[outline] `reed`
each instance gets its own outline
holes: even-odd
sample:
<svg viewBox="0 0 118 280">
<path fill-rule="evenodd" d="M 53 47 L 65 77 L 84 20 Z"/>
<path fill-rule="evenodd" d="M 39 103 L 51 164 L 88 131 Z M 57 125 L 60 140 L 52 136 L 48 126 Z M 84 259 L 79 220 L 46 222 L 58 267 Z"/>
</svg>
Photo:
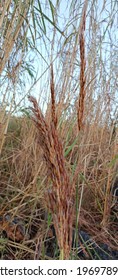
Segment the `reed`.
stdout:
<svg viewBox="0 0 118 280">
<path fill-rule="evenodd" d="M 0 8 L 1 15 L 0 22 L 2 42 L 0 56 L 1 89 L 0 108 L 0 221 L 4 221 L 3 217 L 7 214 L 14 219 L 16 215 L 23 224 L 26 233 L 20 243 L 15 241 L 14 231 L 11 241 L 10 237 L 11 227 L 7 227 L 5 235 L 3 222 L 0 229 L 0 244 L 1 248 L 0 258 L 17 259 L 54 259 L 59 257 L 58 248 L 60 249 L 60 259 L 79 258 L 78 251 L 79 231 L 83 230 L 101 243 L 105 243 L 112 248 L 117 246 L 118 242 L 117 236 L 116 209 L 117 203 L 116 199 L 117 185 L 113 197 L 111 195 L 111 188 L 118 169 L 118 126 L 116 78 L 116 42 L 115 37 L 117 0 L 111 5 L 105 1 L 98 10 L 99 1 L 91 1 L 85 0 L 82 7 L 79 1 L 68 1 L 70 8 L 69 17 L 63 21 L 63 32 L 59 33 L 59 29 L 62 25 L 61 9 L 54 9 L 50 1 L 50 7 L 43 11 L 44 5 L 39 2 L 35 8 L 34 1 L 8 1 L 1 1 Z M 30 96 L 32 121 L 27 110 L 27 96 L 32 91 L 37 95 L 40 90 L 39 101 Z M 74 243 L 77 250 L 72 249 L 72 225 L 75 230 Z M 47 110 L 44 116 L 38 105 L 40 103 L 41 108 L 47 106 Z M 55 230 L 50 237 L 48 230 L 52 229 L 54 223 Z M 31 87 L 27 90 L 23 85 L 27 85 L 31 80 Z M 48 98 L 50 75 L 51 75 L 50 89 L 51 97 Z M 29 50 L 35 59 L 30 62 Z M 37 74 L 32 76 L 32 66 Z M 47 25 L 47 15 L 51 15 Z M 41 37 L 43 30 L 46 36 Z M 47 219 L 47 206 L 49 210 Z M 28 233 L 29 239 L 25 240 Z M 85 241 L 85 248 L 88 247 Z M 59 28 L 55 28 L 57 23 Z M 44 43 L 46 48 L 44 52 Z M 39 55 L 41 50 L 41 58 Z"/>
<path fill-rule="evenodd" d="M 68 259 L 70 252 L 72 244 L 72 235 L 73 213 L 74 209 L 73 204 L 73 189 L 68 175 L 66 169 L 64 156 L 62 144 L 57 131 L 55 124 L 55 120 L 53 118 L 50 124 L 46 122 L 40 108 L 39 109 L 36 99 L 30 95 L 29 99 L 33 106 L 31 108 L 33 114 L 32 119 L 37 128 L 38 132 L 38 142 L 41 147 L 43 151 L 43 154 L 47 168 L 47 172 L 49 179 L 51 177 L 52 185 L 49 189 L 47 186 L 46 199 L 48 208 L 52 214 L 53 221 L 57 238 L 60 251 L 60 259 Z M 54 105 L 53 103 L 52 109 Z"/>
<path fill-rule="evenodd" d="M 80 131 L 83 126 L 84 106 L 85 98 L 86 94 L 85 83 L 86 85 L 86 80 L 85 71 L 86 67 L 85 50 L 85 41 L 84 34 L 86 21 L 86 17 L 87 3 L 89 1 L 85 1 L 85 3 L 83 9 L 82 17 L 80 27 L 79 41 L 80 49 L 80 89 L 78 103 L 78 109 L 77 113 L 78 123 L 78 130 Z"/>
</svg>

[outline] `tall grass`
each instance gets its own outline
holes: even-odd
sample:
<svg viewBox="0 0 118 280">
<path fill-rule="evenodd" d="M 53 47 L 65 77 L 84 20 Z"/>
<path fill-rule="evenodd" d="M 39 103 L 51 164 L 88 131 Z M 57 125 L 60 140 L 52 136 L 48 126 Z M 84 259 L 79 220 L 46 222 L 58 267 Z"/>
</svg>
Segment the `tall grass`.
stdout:
<svg viewBox="0 0 118 280">
<path fill-rule="evenodd" d="M 32 118 L 38 130 L 38 141 L 43 151 L 43 155 L 47 166 L 47 175 L 51 178 L 52 184 L 51 188 L 47 188 L 47 192 L 45 197 L 47 201 L 48 208 L 52 215 L 55 229 L 58 242 L 60 250 L 60 259 L 68 259 L 72 245 L 72 236 L 73 214 L 74 209 L 73 200 L 73 188 L 70 181 L 69 176 L 66 171 L 65 162 L 62 144 L 59 137 L 56 127 L 54 102 L 55 98 L 54 99 L 53 85 L 51 85 L 52 93 L 52 120 L 50 124 L 47 124 L 40 110 L 36 101 L 33 97 L 29 97 L 29 99 L 33 104 L 33 108 L 31 108 L 33 114 Z"/>
<path fill-rule="evenodd" d="M 98 1 L 90 1 L 87 6 L 87 0 L 82 7 L 79 1 L 70 1 L 70 18 L 65 23 L 64 28 L 65 32 L 60 37 L 55 25 L 51 24 L 54 28 L 53 52 L 50 65 L 47 71 L 47 81 L 44 76 L 40 79 L 43 98 L 47 100 L 47 110 L 40 109 L 41 103 L 36 101 L 35 97 L 30 97 L 32 121 L 28 111 L 24 109 L 27 114 L 11 115 L 17 93 L 16 80 L 12 82 L 14 88 L 12 101 L 9 108 L 8 95 L 11 84 L 8 82 L 8 92 L 5 83 L 2 98 L 2 108 L 0 108 L 0 151 L 1 155 L 0 166 L 0 208 L 1 254 L 2 258 L 17 259 L 44 259 L 53 258 L 68 259 L 73 255 L 72 248 L 72 242 L 73 230 L 76 249 L 74 258 L 78 258 L 78 231 L 82 229 L 94 236 L 96 240 L 105 242 L 113 248 L 117 247 L 117 227 L 114 216 L 111 215 L 113 198 L 111 192 L 111 186 L 118 172 L 118 135 L 117 112 L 116 79 L 116 50 L 114 37 L 116 14 L 116 2 L 109 7 L 109 17 L 105 17 L 107 10 L 107 1 L 103 1 L 98 10 Z M 11 241 L 10 224 L 16 216 L 22 224 L 25 233 L 21 240 L 17 240 L 14 229 Z M 53 223 L 54 224 L 58 246 L 54 247 L 53 236 L 48 232 Z M 8 238 L 4 234 L 4 227 L 3 222 L 7 213 L 11 220 L 5 225 Z M 46 250 L 47 239 L 52 240 L 49 257 Z M 1 82 L 7 81 L 11 79 L 9 75 L 5 76 L 5 71 Z M 18 79 L 20 75 L 20 64 L 15 73 Z M 50 93 L 50 97 L 48 101 L 48 93 Z M 56 16 L 58 22 L 58 12 Z M 54 248 L 55 252 L 50 252 Z"/>
</svg>

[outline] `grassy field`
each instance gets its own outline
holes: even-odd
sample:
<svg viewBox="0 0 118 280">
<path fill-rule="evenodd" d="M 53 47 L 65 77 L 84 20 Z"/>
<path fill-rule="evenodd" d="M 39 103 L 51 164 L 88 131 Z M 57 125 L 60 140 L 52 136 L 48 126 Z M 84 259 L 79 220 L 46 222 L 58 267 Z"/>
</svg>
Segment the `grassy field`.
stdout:
<svg viewBox="0 0 118 280">
<path fill-rule="evenodd" d="M 40 250 L 40 259 L 46 259 L 45 239 L 53 242 L 51 230 L 51 225 L 54 224 L 57 236 L 57 243 L 59 237 L 58 226 L 60 231 L 63 226 L 69 231 L 68 225 L 72 224 L 76 234 L 81 228 L 99 241 L 103 241 L 114 248 L 117 246 L 117 230 L 116 213 L 112 211 L 113 197 L 111 194 L 111 187 L 114 179 L 117 173 L 117 130 L 106 122 L 99 126 L 97 121 L 84 126 L 84 130 L 77 135 L 77 123 L 74 117 L 67 119 L 63 117 L 57 125 L 57 130 L 60 143 L 62 143 L 63 151 L 62 155 L 52 146 L 49 145 L 50 151 L 50 160 L 48 157 L 48 147 L 45 147 L 45 141 L 35 127 L 31 119 L 26 116 L 14 117 L 10 118 L 6 139 L 1 153 L 0 170 L 1 181 L 0 184 L 0 215 L 1 219 L 0 224 L 1 236 L 0 240 L 1 244 L 1 258 L 16 259 L 35 259 Z M 67 195 L 71 202 L 69 206 L 70 212 L 66 214 L 65 206 L 68 202 L 66 199 Z M 57 196 L 59 190 L 62 193 L 63 205 Z M 66 216 L 64 221 L 61 221 L 61 214 Z M 14 223 L 14 217 L 19 220 Z M 59 238 L 59 246 L 62 243 Z M 57 151 L 57 158 L 54 157 Z M 66 235 L 62 232 L 62 237 Z M 58 164 L 62 165 L 63 170 Z M 47 138 L 47 146 L 49 140 Z M 53 250 L 53 246 L 52 246 L 50 250 Z M 64 160 L 61 156 L 64 155 Z M 63 173 L 65 168 L 65 175 Z"/>
<path fill-rule="evenodd" d="M 3 23 L 3 46 L 5 53 L 0 69 L 1 77 L 0 122 L 0 259 L 80 259 L 79 252 L 83 250 L 87 259 L 92 258 L 91 251 L 87 242 L 81 242 L 79 233 L 84 232 L 99 244 L 103 243 L 113 250 L 118 250 L 118 233 L 117 229 L 118 221 L 118 121 L 118 106 L 116 72 L 117 60 L 115 35 L 116 13 L 116 1 L 109 6 L 107 1 L 102 1 L 103 6 L 99 6 L 99 1 L 84 1 L 83 5 L 78 1 L 71 1 L 70 6 L 70 16 L 64 27 L 64 32 L 60 32 L 56 25 L 59 11 L 58 4 L 56 8 L 57 14 L 53 14 L 54 7 L 50 5 L 52 20 L 51 24 L 50 41 L 47 32 L 40 43 L 45 45 L 47 52 L 45 57 L 41 56 L 38 61 L 36 55 L 37 49 L 35 44 L 39 39 L 39 33 L 37 33 L 37 17 L 39 12 L 35 7 L 31 9 L 32 20 L 30 28 L 31 33 L 28 46 L 26 30 L 31 22 L 26 22 L 21 30 L 23 19 L 19 13 L 19 26 L 16 25 L 15 39 L 16 45 L 14 47 L 14 36 L 11 41 L 11 48 L 8 49 L 8 35 L 13 33 L 16 16 L 14 11 L 11 26 L 4 15 L 2 19 L 10 29 L 6 30 Z M 41 62 L 43 66 L 48 56 L 49 60 L 47 71 L 42 65 L 40 77 L 33 80 L 28 95 L 24 93 L 26 78 L 23 71 L 27 70 L 30 77 L 34 74 L 30 71 Z M 33 58 L 28 66 L 26 58 L 30 51 Z M 23 17 L 28 15 L 29 3 L 26 10 L 23 2 Z M 40 11 L 43 27 L 45 32 L 45 15 Z M 42 99 L 46 104 L 44 111 L 42 104 Z M 35 86 L 39 86 L 39 80 L 40 84 L 37 95 Z M 8 13 L 12 18 L 12 10 Z M 21 104 L 23 109 L 21 114 Z"/>
</svg>

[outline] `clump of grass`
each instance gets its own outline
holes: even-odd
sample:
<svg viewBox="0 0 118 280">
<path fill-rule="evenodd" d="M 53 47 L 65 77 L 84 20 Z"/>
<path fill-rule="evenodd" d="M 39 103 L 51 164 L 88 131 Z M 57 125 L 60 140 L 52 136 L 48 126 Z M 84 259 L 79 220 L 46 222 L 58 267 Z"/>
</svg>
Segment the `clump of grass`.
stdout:
<svg viewBox="0 0 118 280">
<path fill-rule="evenodd" d="M 37 103 L 36 99 L 30 96 L 29 99 L 31 103 L 32 101 L 33 106 L 31 109 L 33 113 L 32 119 L 34 122 L 38 130 L 38 141 L 43 151 L 43 155 L 48 169 L 48 175 L 52 181 L 52 187 L 48 190 L 46 194 L 48 207 L 52 214 L 53 221 L 60 250 L 60 259 L 68 259 L 70 252 L 72 244 L 72 235 L 73 213 L 73 189 L 68 175 L 66 170 L 63 149 L 62 144 L 59 138 L 57 129 L 53 121 L 49 124 L 47 124 L 41 111 Z"/>
<path fill-rule="evenodd" d="M 68 259 L 70 252 L 72 244 L 72 228 L 74 216 L 74 212 L 73 197 L 74 190 L 73 186 L 70 181 L 69 175 L 66 170 L 65 163 L 64 154 L 62 144 L 59 137 L 57 129 L 57 120 L 55 104 L 54 79 L 53 71 L 53 67 L 51 64 L 51 115 L 52 119 L 50 124 L 48 125 L 37 103 L 36 99 L 31 96 L 29 98 L 33 105 L 31 109 L 33 113 L 33 117 L 32 118 L 38 130 L 38 140 L 42 148 L 45 160 L 49 173 L 49 175 L 52 181 L 52 188 L 47 193 L 48 202 L 48 206 L 52 214 L 55 229 L 59 247 L 60 249 L 60 258 Z M 84 103 L 85 95 L 85 49 L 84 34 L 86 18 L 87 0 L 84 6 L 82 14 L 83 14 L 80 29 L 80 57 L 81 61 L 80 74 L 80 86 L 79 105 L 77 115 L 78 113 L 78 129 L 80 130 L 83 124 Z"/>
</svg>

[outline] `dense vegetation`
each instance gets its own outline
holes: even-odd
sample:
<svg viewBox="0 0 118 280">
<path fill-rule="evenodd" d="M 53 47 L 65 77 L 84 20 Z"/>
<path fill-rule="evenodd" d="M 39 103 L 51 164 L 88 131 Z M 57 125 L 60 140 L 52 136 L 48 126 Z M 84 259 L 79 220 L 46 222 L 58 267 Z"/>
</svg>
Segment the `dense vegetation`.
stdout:
<svg viewBox="0 0 118 280">
<path fill-rule="evenodd" d="M 84 250 L 85 258 L 95 258 L 91 255 L 90 244 L 80 240 L 80 233 L 84 232 L 89 235 L 99 244 L 104 243 L 112 250 L 116 250 L 118 243 L 117 227 L 118 219 L 117 215 L 118 165 L 118 103 L 116 74 L 117 70 L 116 33 L 116 23 L 117 1 L 87 1 L 41 1 L 16 1 L 2 1 L 0 8 L 0 33 L 1 37 L 0 62 L 0 83 L 1 87 L 0 102 L 0 234 L 0 254 L 2 259 L 78 259 L 82 257 L 78 253 Z M 98 254 L 97 258 L 103 258 Z"/>
</svg>

